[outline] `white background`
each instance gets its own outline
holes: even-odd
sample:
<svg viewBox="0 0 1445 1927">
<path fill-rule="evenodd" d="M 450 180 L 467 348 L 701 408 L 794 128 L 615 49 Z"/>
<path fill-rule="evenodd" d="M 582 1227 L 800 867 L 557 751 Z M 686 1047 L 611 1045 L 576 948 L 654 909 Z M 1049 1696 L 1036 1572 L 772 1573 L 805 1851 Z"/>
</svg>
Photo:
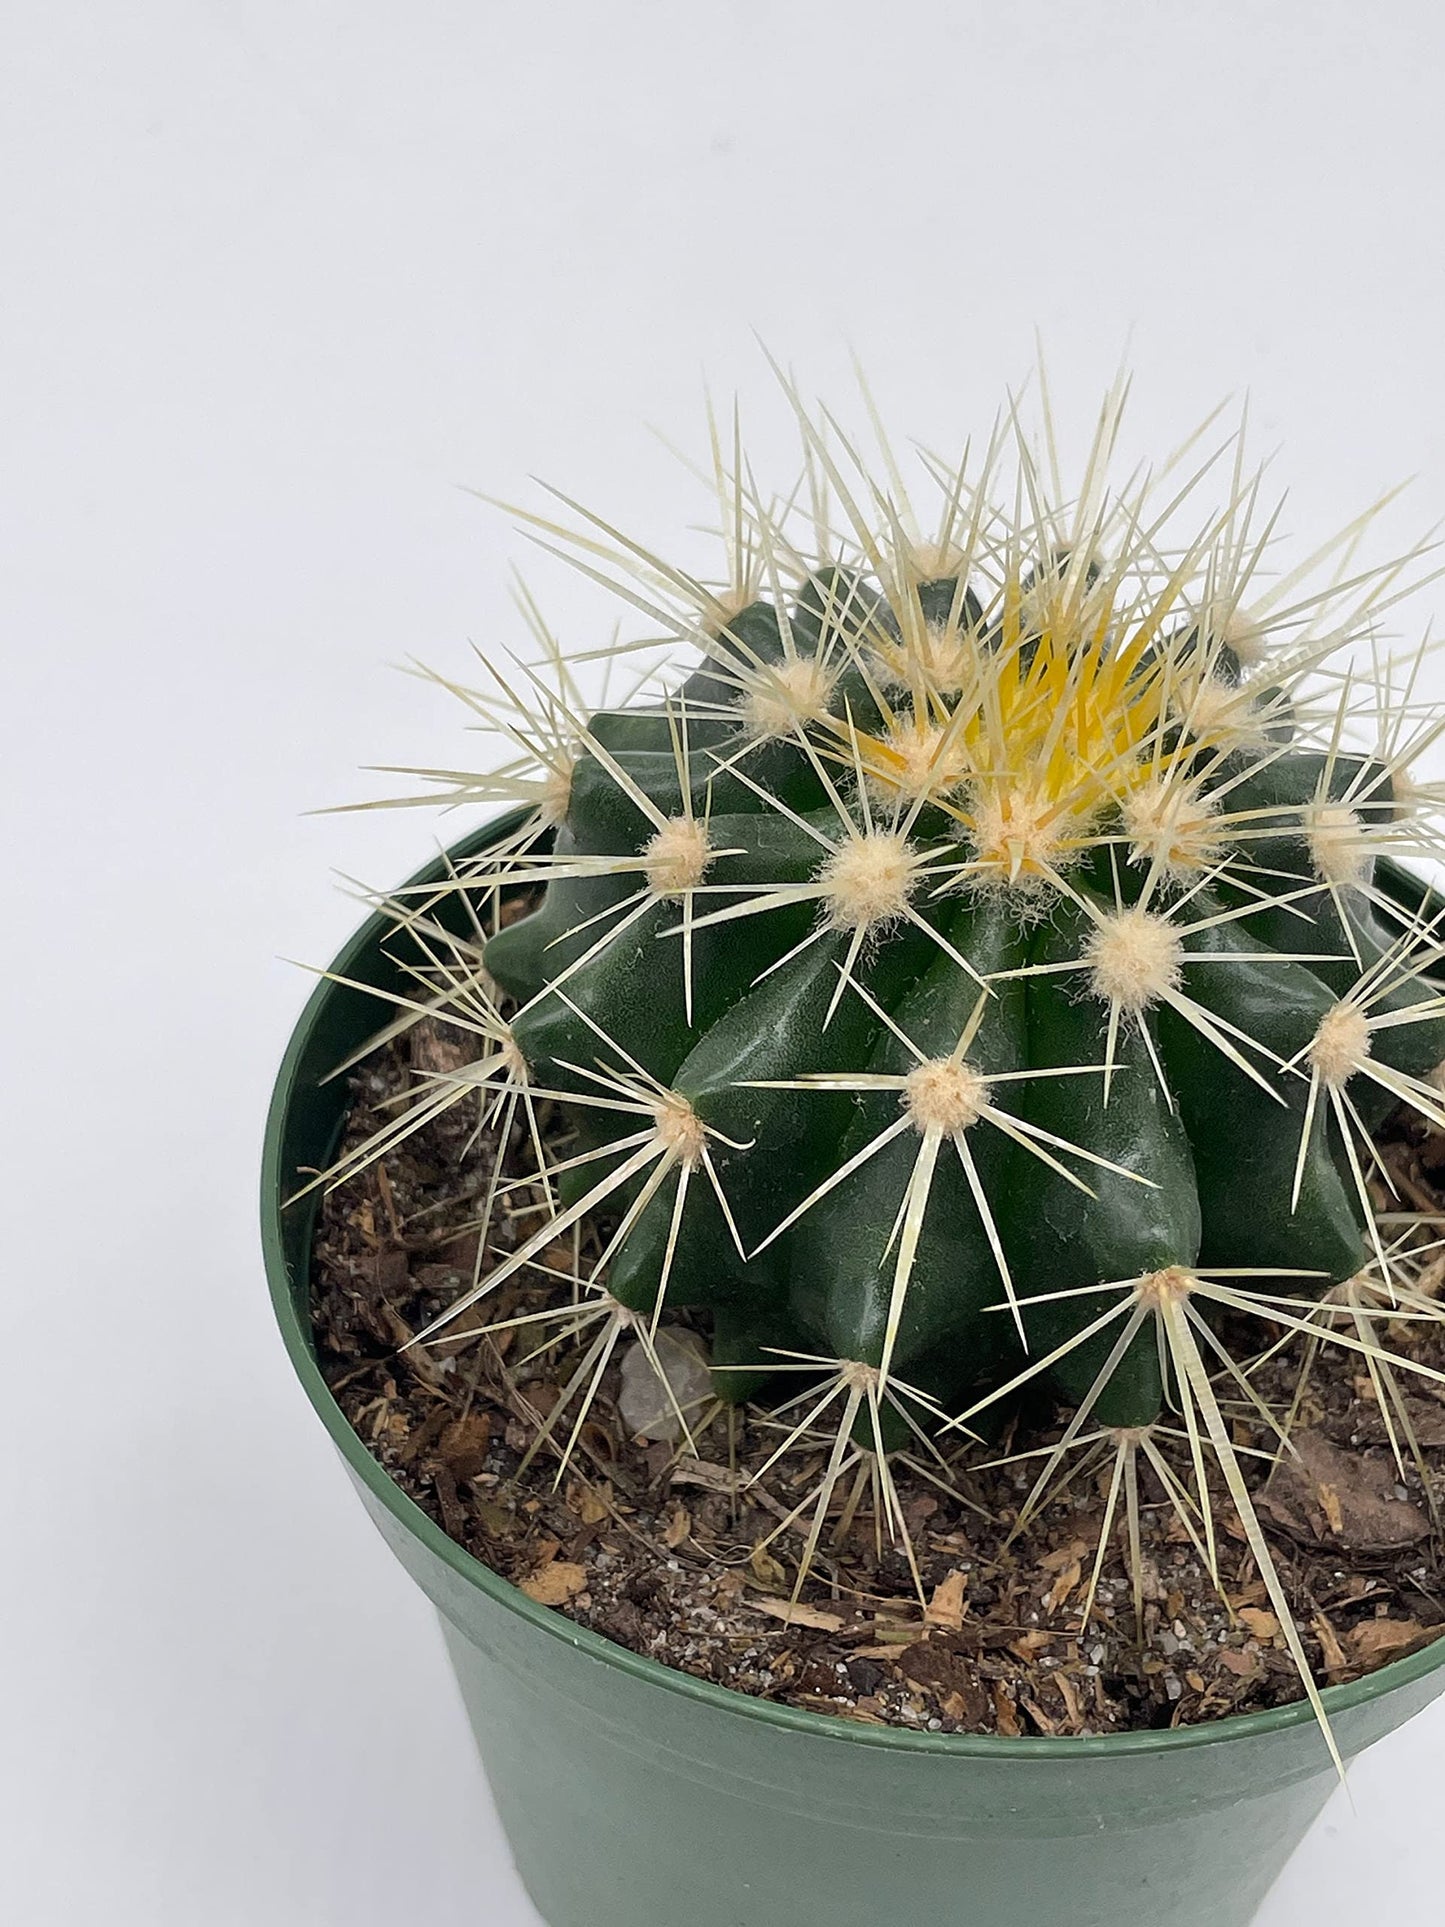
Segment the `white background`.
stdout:
<svg viewBox="0 0 1445 1927">
<path fill-rule="evenodd" d="M 306 810 L 379 792 L 359 763 L 459 760 L 457 720 L 444 700 L 386 667 L 412 652 L 460 673 L 469 641 L 518 641 L 505 575 L 528 545 L 458 485 L 516 496 L 536 471 L 664 542 L 703 505 L 645 423 L 700 449 L 702 377 L 750 405 L 763 472 L 777 478 L 782 421 L 753 328 L 817 390 L 846 398 L 851 341 L 900 430 L 946 446 L 986 423 L 1043 332 L 1056 391 L 1085 417 L 1126 346 L 1139 375 L 1132 446 L 1164 448 L 1221 396 L 1247 388 L 1301 539 L 1326 534 L 1394 480 L 1420 478 L 1389 528 L 1403 540 L 1445 512 L 1445 14 L 1417 4 L 861 4 L 278 0 L 12 0 L 0 16 L 0 606 L 4 613 L 4 1339 L 0 1488 L 4 1490 L 0 1910 L 19 1927 L 371 1927 L 533 1922 L 500 1843 L 429 1610 L 371 1532 L 285 1365 L 263 1296 L 253 1194 L 266 1090 L 307 982 L 279 956 L 325 961 L 357 917 L 329 872 L 390 883 L 425 856 L 436 828 L 422 815 L 305 817 Z M 1263 1927 L 1356 1927 L 1388 1890 L 1397 1918 L 1435 1917 L 1445 1710 L 1359 1765 L 1261 1916 Z M 612 622 L 599 591 L 539 568 L 547 604 L 584 647 Z"/>
</svg>

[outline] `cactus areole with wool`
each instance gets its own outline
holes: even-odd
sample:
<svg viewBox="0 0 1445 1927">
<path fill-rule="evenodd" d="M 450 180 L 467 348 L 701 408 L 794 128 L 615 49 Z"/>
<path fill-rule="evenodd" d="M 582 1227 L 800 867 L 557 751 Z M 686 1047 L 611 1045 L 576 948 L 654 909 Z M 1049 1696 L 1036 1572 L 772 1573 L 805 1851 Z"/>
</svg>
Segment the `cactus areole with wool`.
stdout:
<svg viewBox="0 0 1445 1927">
<path fill-rule="evenodd" d="M 938 496 L 925 516 L 887 453 L 875 472 L 825 418 L 801 408 L 805 485 L 772 507 L 713 437 L 727 570 L 710 585 L 641 550 L 585 514 L 579 533 L 541 525 L 669 638 L 657 671 L 624 704 L 584 700 L 584 668 L 549 637 L 531 665 L 484 654 L 493 689 L 458 691 L 512 755 L 488 776 L 426 771 L 450 805 L 527 799 L 527 822 L 454 878 L 484 939 L 451 1005 L 482 1039 L 476 1064 L 449 1080 L 530 1116 L 544 1096 L 571 1128 L 546 1168 L 547 1221 L 490 1255 L 437 1330 L 590 1221 L 605 1247 L 571 1298 L 600 1330 L 580 1369 L 600 1370 L 619 1331 L 647 1336 L 683 1307 L 707 1312 L 718 1394 L 835 1418 L 838 1457 L 975 1432 L 1023 1385 L 1047 1385 L 1091 1434 L 1145 1441 L 1167 1411 L 1202 1483 L 1207 1451 L 1254 1529 L 1212 1382 L 1249 1392 L 1219 1333 L 1251 1309 L 1297 1331 L 1338 1298 L 1372 1355 L 1369 1319 L 1413 1289 L 1371 1202 L 1372 1131 L 1401 1099 L 1445 1125 L 1434 1075 L 1445 1053 L 1437 929 L 1379 887 L 1377 857 L 1435 853 L 1438 795 L 1410 769 L 1439 726 L 1417 695 L 1423 649 L 1388 650 L 1379 617 L 1412 586 L 1412 555 L 1371 567 L 1356 554 L 1365 519 L 1300 568 L 1287 555 L 1232 442 L 1213 464 L 1186 453 L 1143 482 L 1107 483 L 1122 397 L 1114 392 L 1074 487 L 1009 419 L 974 472 L 928 461 Z"/>
</svg>

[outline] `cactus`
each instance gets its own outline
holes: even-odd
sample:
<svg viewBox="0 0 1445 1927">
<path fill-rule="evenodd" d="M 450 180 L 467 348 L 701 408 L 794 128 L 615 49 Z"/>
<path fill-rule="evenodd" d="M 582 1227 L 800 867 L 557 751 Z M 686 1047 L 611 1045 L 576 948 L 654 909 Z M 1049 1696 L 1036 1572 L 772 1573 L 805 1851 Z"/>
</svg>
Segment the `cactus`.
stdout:
<svg viewBox="0 0 1445 1927">
<path fill-rule="evenodd" d="M 728 579 L 709 588 L 586 517 L 575 553 L 677 642 L 630 700 L 587 708 L 575 668 L 549 637 L 541 665 L 491 663 L 492 691 L 461 693 L 513 747 L 500 775 L 427 772 L 447 803 L 523 799 L 530 814 L 501 846 L 459 866 L 450 891 L 478 915 L 525 890 L 535 905 L 476 945 L 446 934 L 436 891 L 397 912 L 417 942 L 452 956 L 441 1001 L 482 1039 L 474 1067 L 424 1096 L 433 1106 L 480 1087 L 506 1128 L 545 1097 L 572 1126 L 566 1155 L 547 1164 L 549 1218 L 501 1260 L 484 1257 L 455 1319 L 586 1219 L 603 1226 L 603 1257 L 568 1301 L 573 1333 L 591 1333 L 577 1380 L 596 1384 L 621 1333 L 649 1342 L 663 1314 L 690 1308 L 708 1318 L 719 1398 L 764 1400 L 836 1429 L 808 1552 L 846 1457 L 966 1438 L 1041 1379 L 1071 1413 L 1030 1505 L 1077 1442 L 1102 1435 L 1117 1453 L 1109 1516 L 1138 1451 L 1158 1461 L 1165 1419 L 1186 1435 L 1197 1495 L 1214 1463 L 1271 1573 L 1216 1390 L 1253 1397 L 1246 1369 L 1219 1336 L 1223 1315 L 1256 1312 L 1314 1342 L 1353 1344 L 1381 1374 L 1418 1366 L 1386 1349 L 1382 1311 L 1426 1314 L 1407 1240 L 1376 1220 L 1371 1132 L 1400 1100 L 1445 1126 L 1434 1070 L 1445 1056 L 1436 917 L 1402 902 L 1385 858 L 1435 853 L 1437 794 L 1408 773 L 1436 726 L 1415 698 L 1418 653 L 1384 654 L 1375 624 L 1408 584 L 1408 558 L 1325 576 L 1272 575 L 1273 527 L 1258 528 L 1258 484 L 1230 454 L 1223 506 L 1180 539 L 1175 530 L 1200 481 L 1105 484 L 1123 396 L 1109 396 L 1078 490 L 1067 496 L 1020 432 L 995 436 L 978 476 L 936 468 L 942 509 L 926 536 L 889 455 L 882 487 L 829 424 L 798 408 L 815 522 L 806 536 L 715 449 Z M 1303 1667 L 1287 1606 L 1272 1577 L 1271 1596 Z"/>
</svg>

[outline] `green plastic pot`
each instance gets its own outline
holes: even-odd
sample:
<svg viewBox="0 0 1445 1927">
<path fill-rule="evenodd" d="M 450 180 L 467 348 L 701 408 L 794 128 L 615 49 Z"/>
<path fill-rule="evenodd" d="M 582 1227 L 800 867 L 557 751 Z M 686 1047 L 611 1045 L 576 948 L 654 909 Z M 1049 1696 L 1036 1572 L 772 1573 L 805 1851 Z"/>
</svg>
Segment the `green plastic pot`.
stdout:
<svg viewBox="0 0 1445 1927">
<path fill-rule="evenodd" d="M 435 1606 L 520 1877 L 551 1927 L 827 1927 L 1124 1927 L 1244 1927 L 1335 1786 L 1336 1776 L 1315 1721 L 1304 1704 L 1176 1731 L 1081 1739 L 973 1737 L 869 1727 L 754 1700 L 643 1659 L 530 1600 L 455 1544 L 394 1484 L 361 1444 L 325 1385 L 315 1359 L 306 1301 L 315 1200 L 282 1210 L 299 1171 L 328 1162 L 340 1131 L 346 1085 L 324 1077 L 385 1018 L 367 994 L 324 980 L 305 1007 L 281 1066 L 268 1121 L 263 1170 L 263 1241 L 275 1311 L 296 1372 L 381 1534 Z M 1392 1732 L 1445 1690 L 1445 1642 L 1323 1694 L 1339 1746 L 1348 1759 Z M 380 986 L 397 982 L 379 915 L 366 922 L 332 965 L 335 974 Z M 451 857 L 473 855 L 514 825 L 510 817 L 458 844 Z M 1390 877 L 1402 900 L 1418 903 L 1424 886 L 1401 871 Z M 478 1924 L 492 1915 L 486 1896 L 477 1897 Z M 440 862 L 413 881 L 437 881 Z"/>
</svg>

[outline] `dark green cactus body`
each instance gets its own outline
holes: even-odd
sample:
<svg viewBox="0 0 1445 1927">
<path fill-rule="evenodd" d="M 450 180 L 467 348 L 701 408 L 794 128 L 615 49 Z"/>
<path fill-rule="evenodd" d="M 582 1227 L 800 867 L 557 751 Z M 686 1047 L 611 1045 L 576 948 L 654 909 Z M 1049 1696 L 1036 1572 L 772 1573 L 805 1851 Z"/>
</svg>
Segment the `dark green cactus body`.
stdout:
<svg viewBox="0 0 1445 1927">
<path fill-rule="evenodd" d="M 1039 1077 L 1028 1086 L 1027 1115 L 1057 1137 L 1085 1146 L 1111 1165 L 1083 1169 L 1072 1183 L 1056 1170 L 1019 1171 L 1010 1221 L 1027 1293 L 1045 1299 L 1026 1313 L 1032 1349 L 1047 1354 L 1117 1305 L 1118 1293 L 1053 1298 L 1099 1282 L 1111 1284 L 1197 1261 L 1202 1233 L 1193 1155 L 1182 1119 L 1162 1085 L 1143 1032 L 1157 1027 L 1151 1012 L 1119 1026 L 1108 1086 L 1103 1075 Z M 1028 1061 L 1039 1070 L 1107 1063 L 1107 1010 L 1084 988 L 1078 971 L 1034 976 L 1028 986 Z M 1106 1424 L 1143 1425 L 1157 1417 L 1163 1394 L 1156 1337 L 1149 1328 L 1136 1334 L 1098 1397 L 1097 1414 Z M 1113 1354 L 1121 1332 L 1117 1321 L 1063 1357 L 1053 1371 L 1061 1390 L 1074 1403 L 1086 1396 Z M 1053 965 L 1077 959 L 1089 936 L 1089 922 L 1069 904 L 1059 906 L 1033 946 L 1032 961 Z"/>
<path fill-rule="evenodd" d="M 634 1175 L 606 1207 L 628 1223 L 604 1282 L 621 1305 L 653 1316 L 670 1306 L 711 1310 L 720 1395 L 753 1397 L 786 1354 L 880 1370 L 953 1409 L 1050 1353 L 1056 1391 L 1112 1427 L 1148 1426 L 1167 1395 L 1152 1321 L 1122 1347 L 1123 1314 L 1080 1341 L 1142 1279 L 1200 1269 L 1258 1270 L 1274 1289 L 1316 1295 L 1368 1261 L 1363 1209 L 1331 1103 L 1336 1087 L 1371 1121 L 1393 1098 L 1312 1048 L 1341 1001 L 1368 988 L 1364 1021 L 1419 1007 L 1421 1020 L 1368 1031 L 1374 1061 L 1418 1077 L 1445 1056 L 1445 1015 L 1407 968 L 1374 901 L 1372 838 L 1394 819 L 1389 772 L 1362 759 L 1283 747 L 1268 728 L 1213 748 L 1163 704 L 1139 743 L 1136 773 L 1082 817 L 1087 833 L 1033 857 L 1025 784 L 996 820 L 988 746 L 968 738 L 969 771 L 891 793 L 890 746 L 930 727 L 949 753 L 950 700 L 923 650 L 913 690 L 897 674 L 911 634 L 974 648 L 983 675 L 1009 676 L 1016 710 L 1070 657 L 1041 616 L 1015 632 L 956 574 L 915 581 L 897 607 L 855 571 L 836 566 L 808 577 L 786 615 L 756 600 L 724 628 L 672 708 L 594 718 L 554 855 L 618 860 L 613 873 L 556 878 L 540 907 L 490 941 L 487 967 L 520 1005 L 513 1032 L 535 1082 L 575 1102 L 579 1145 L 598 1150 L 638 1132 L 638 1111 L 584 1105 L 606 1075 L 673 1094 L 702 1133 L 679 1188 Z M 1213 804 L 1192 868 L 1154 857 L 1130 815 L 1154 760 Z M 1238 686 L 1240 661 L 1187 629 L 1138 651 L 1115 700 L 1126 707 L 1184 672 Z M 645 867 L 659 821 L 706 823 L 710 854 L 697 879 L 674 891 L 654 886 Z M 888 880 L 836 882 L 834 857 L 865 844 L 886 868 L 890 835 L 915 866 L 890 902 Z M 809 664 L 820 671 L 790 733 L 759 723 L 781 676 L 802 687 Z M 1099 958 L 1131 916 L 1144 935 L 1111 974 Z M 918 1099 L 918 1066 L 942 1065 L 941 1098 Z M 991 605 L 1016 608 L 1057 562 Z M 566 1180 L 573 1194 L 596 1181 L 597 1161 Z M 1004 729 L 980 698 L 978 736 Z"/>
<path fill-rule="evenodd" d="M 701 1184 L 687 1213 L 668 1290 L 669 1303 L 711 1303 L 723 1278 L 756 1290 L 778 1276 L 778 1256 L 754 1252 L 830 1169 L 854 1106 L 846 1094 L 775 1087 L 808 1072 L 841 1070 L 866 1060 L 882 1027 L 868 1004 L 857 994 L 840 1000 L 826 1029 L 823 1022 L 835 994 L 847 940 L 833 933 L 770 972 L 701 1035 L 670 1082 L 715 1137 L 710 1157 L 727 1197 L 731 1223 L 714 1191 Z M 654 1309 L 671 1230 L 671 1204 L 661 1193 L 640 1219 L 609 1280 L 614 1296 L 639 1309 Z M 866 987 L 890 999 L 919 963 L 918 944 L 905 940 L 887 948 L 861 976 Z"/>
<path fill-rule="evenodd" d="M 1249 813 L 1246 856 L 1230 898 L 1241 904 L 1265 887 L 1267 895 L 1302 893 L 1294 902 L 1265 908 L 1247 920 L 1249 929 L 1277 951 L 1311 953 L 1310 971 L 1340 997 L 1363 981 L 1372 988 L 1371 1013 L 1374 1018 L 1432 1006 L 1438 993 L 1404 959 L 1389 967 L 1398 934 L 1381 915 L 1375 858 L 1365 849 L 1352 853 L 1328 891 L 1319 891 L 1320 872 L 1304 827 L 1327 807 L 1349 812 L 1367 831 L 1385 829 L 1397 815 L 1388 768 L 1367 758 L 1304 751 L 1275 759 L 1229 785 L 1230 808 Z M 1373 1029 L 1372 1056 L 1394 1069 L 1421 1078 L 1445 1057 L 1445 1012 Z M 1380 1087 L 1361 1079 L 1351 1097 L 1366 1125 L 1377 1126 L 1396 1100 Z M 1332 826 L 1328 816 L 1314 833 L 1323 842 L 1327 867 Z"/>
<path fill-rule="evenodd" d="M 1300 1273 L 1297 1286 L 1305 1292 L 1318 1290 L 1359 1270 L 1366 1253 L 1359 1202 L 1352 1198 L 1330 1147 L 1327 1114 L 1317 1106 L 1307 1145 L 1298 1204 L 1290 1207 L 1308 1093 L 1303 1079 L 1269 1075 L 1267 1064 L 1252 1078 L 1171 1008 L 1159 1017 L 1165 1063 L 1193 1153 L 1202 1220 L 1201 1259 L 1209 1267 L 1280 1267 Z M 1284 959 L 1235 925 L 1225 922 L 1187 941 L 1211 955 L 1185 970 L 1186 989 L 1230 1035 L 1250 1036 L 1285 1063 L 1306 1047 L 1322 1016 L 1336 1003 L 1332 993 L 1304 966 Z"/>
<path fill-rule="evenodd" d="M 894 1283 L 899 1209 L 920 1156 L 928 1156 L 924 1134 L 908 1117 L 898 1092 L 862 1095 L 830 1160 L 835 1172 L 859 1157 L 892 1126 L 896 1133 L 787 1234 L 784 1256 L 796 1315 L 827 1355 L 878 1365 L 882 1360 Z M 956 1352 L 959 1371 L 975 1374 L 1012 1351 L 1008 1316 L 987 1309 L 1003 1300 L 1006 1288 L 969 1177 L 952 1141 L 940 1140 L 917 1254 L 899 1319 L 892 1360 L 907 1381 L 918 1358 Z M 922 1059 L 946 1059 L 985 999 L 967 1062 L 986 1075 L 1022 1071 L 1029 1063 L 1022 980 L 1004 981 L 989 995 L 944 952 L 925 949 L 920 974 L 898 996 L 890 1014 L 898 1031 L 883 1029 L 865 1066 L 869 1073 L 905 1076 Z M 1016 923 L 997 900 L 960 903 L 944 924 L 945 935 L 982 976 L 1015 968 L 1023 961 L 1024 947 Z M 982 1119 L 966 1134 L 977 1181 L 986 1197 L 1001 1195 L 1010 1147 L 1006 1138 Z M 811 1098 L 806 1123 L 816 1119 L 817 1098 Z"/>
</svg>

